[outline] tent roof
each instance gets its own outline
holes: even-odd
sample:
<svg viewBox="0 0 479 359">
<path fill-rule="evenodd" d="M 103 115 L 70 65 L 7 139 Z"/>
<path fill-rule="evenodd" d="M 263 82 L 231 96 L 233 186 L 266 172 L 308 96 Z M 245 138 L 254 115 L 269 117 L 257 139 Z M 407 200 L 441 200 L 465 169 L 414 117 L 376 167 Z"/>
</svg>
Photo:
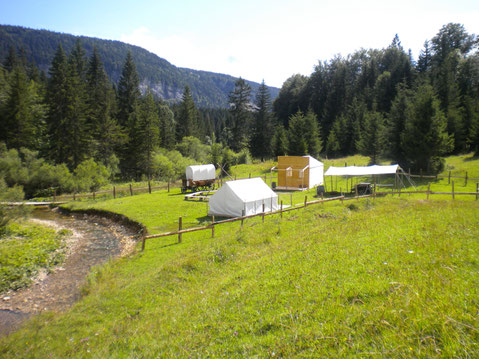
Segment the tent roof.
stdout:
<svg viewBox="0 0 479 359">
<path fill-rule="evenodd" d="M 319 167 L 324 166 L 324 164 L 313 157 L 309 155 L 303 157 L 309 157 L 309 164 L 310 168 Z"/>
<path fill-rule="evenodd" d="M 232 190 L 236 195 L 236 196 L 244 202 L 248 202 L 277 197 L 277 194 L 271 190 L 271 188 L 260 178 L 252 178 L 250 179 L 245 179 L 233 181 L 228 181 L 223 185 Z"/>
<path fill-rule="evenodd" d="M 397 165 L 393 165 L 379 166 L 381 165 L 363 166 L 334 167 L 334 166 L 329 167 L 325 174 L 325 175 L 338 176 L 358 176 L 365 175 L 388 174 L 395 174 L 399 168 L 399 165 L 395 164 Z"/>
</svg>

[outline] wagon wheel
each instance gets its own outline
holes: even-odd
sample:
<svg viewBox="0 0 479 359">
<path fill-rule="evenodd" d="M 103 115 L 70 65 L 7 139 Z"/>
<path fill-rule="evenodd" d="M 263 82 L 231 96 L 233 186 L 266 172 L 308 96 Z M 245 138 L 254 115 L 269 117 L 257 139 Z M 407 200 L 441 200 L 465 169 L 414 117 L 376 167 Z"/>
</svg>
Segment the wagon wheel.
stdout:
<svg viewBox="0 0 479 359">
<path fill-rule="evenodd" d="M 196 192 L 197 191 L 197 187 L 196 186 L 192 186 L 194 187 L 191 187 L 192 192 Z"/>
<path fill-rule="evenodd" d="M 187 189 L 186 187 L 182 186 L 181 189 L 181 193 L 186 193 Z"/>
</svg>

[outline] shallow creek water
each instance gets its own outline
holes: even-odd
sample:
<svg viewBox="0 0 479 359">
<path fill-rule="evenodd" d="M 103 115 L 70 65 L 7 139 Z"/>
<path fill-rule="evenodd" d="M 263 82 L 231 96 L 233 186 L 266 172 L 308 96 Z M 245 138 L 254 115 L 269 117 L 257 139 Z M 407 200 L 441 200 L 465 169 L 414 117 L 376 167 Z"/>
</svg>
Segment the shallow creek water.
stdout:
<svg viewBox="0 0 479 359">
<path fill-rule="evenodd" d="M 62 265 L 55 267 L 51 273 L 39 273 L 31 285 L 27 288 L 0 294 L 0 336 L 14 331 L 27 318 L 36 313 L 43 311 L 63 311 L 67 309 L 81 297 L 80 290 L 92 266 L 102 264 L 110 258 L 128 254 L 135 247 L 135 234 L 121 225 L 103 218 L 77 214 L 73 215 L 65 215 L 49 209 L 35 209 L 32 214 L 32 221 L 58 229 L 68 229 L 73 233 L 67 240 L 66 258 Z"/>
</svg>

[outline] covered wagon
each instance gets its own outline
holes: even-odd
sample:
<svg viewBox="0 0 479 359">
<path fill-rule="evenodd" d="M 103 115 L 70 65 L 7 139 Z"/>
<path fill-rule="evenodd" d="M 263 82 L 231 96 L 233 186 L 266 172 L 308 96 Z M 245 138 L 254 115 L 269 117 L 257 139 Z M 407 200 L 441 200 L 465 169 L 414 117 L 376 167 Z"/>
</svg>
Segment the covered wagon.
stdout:
<svg viewBox="0 0 479 359">
<path fill-rule="evenodd" d="M 185 178 L 183 178 L 182 187 L 181 189 L 183 193 L 189 190 L 194 192 L 198 190 L 209 190 L 214 188 L 216 175 L 216 167 L 212 164 L 207 164 L 205 165 L 193 165 L 186 167 L 185 174 Z"/>
</svg>

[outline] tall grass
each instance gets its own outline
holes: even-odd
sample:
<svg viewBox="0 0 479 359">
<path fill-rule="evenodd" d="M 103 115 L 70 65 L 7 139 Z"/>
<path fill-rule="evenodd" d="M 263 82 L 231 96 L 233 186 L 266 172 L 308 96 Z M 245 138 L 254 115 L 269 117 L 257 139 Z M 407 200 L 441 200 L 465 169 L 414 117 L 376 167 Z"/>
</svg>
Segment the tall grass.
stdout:
<svg viewBox="0 0 479 359">
<path fill-rule="evenodd" d="M 175 245 L 176 238 L 152 241 L 146 252 L 110 263 L 91 274 L 85 297 L 66 314 L 43 314 L 19 332 L 2 341 L 0 352 L 3 357 L 209 357 L 348 357 L 352 356 L 409 357 L 475 357 L 479 355 L 478 312 L 479 214 L 477 202 L 421 200 L 398 198 L 383 198 L 312 206 L 298 212 L 290 212 L 282 220 L 277 216 L 268 217 L 264 226 L 259 219 L 248 220 L 242 231 L 238 223 L 218 227 L 214 240 L 205 232 L 186 234 L 181 245 Z"/>
</svg>

